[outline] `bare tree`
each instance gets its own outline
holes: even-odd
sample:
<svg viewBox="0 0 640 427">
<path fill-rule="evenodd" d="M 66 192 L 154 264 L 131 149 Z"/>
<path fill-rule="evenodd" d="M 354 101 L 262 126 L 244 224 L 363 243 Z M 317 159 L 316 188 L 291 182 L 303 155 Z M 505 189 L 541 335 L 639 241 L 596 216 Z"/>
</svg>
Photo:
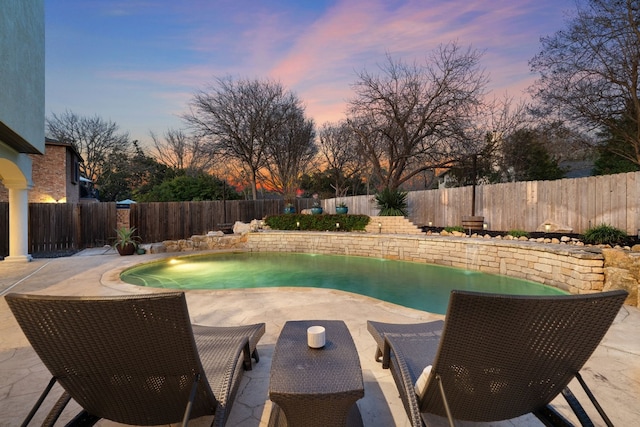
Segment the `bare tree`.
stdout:
<svg viewBox="0 0 640 427">
<path fill-rule="evenodd" d="M 194 176 L 201 172 L 206 172 L 210 170 L 214 164 L 215 154 L 208 145 L 203 138 L 187 135 L 181 130 L 169 129 L 164 134 L 162 139 L 152 132 L 151 135 L 155 150 L 155 154 L 159 162 L 175 169 L 186 171 L 190 175 Z"/>
<path fill-rule="evenodd" d="M 346 196 L 348 190 L 349 182 L 361 174 L 365 163 L 363 157 L 360 153 L 357 136 L 347 122 L 342 122 L 335 124 L 325 123 L 322 127 L 319 133 L 320 152 L 326 165 L 326 171 L 330 175 L 336 198 Z"/>
<path fill-rule="evenodd" d="M 293 199 L 299 183 L 300 177 L 306 170 L 316 155 L 315 134 L 313 121 L 305 118 L 303 109 L 293 109 L 276 137 L 267 144 L 267 167 L 268 173 L 263 177 L 265 182 L 288 200 Z"/>
<path fill-rule="evenodd" d="M 640 8 L 637 1 L 627 0 L 589 0 L 577 5 L 577 11 L 568 22 L 566 30 L 559 31 L 552 36 L 541 38 L 542 51 L 530 61 L 531 69 L 541 75 L 531 90 L 540 105 L 540 112 L 547 114 L 554 114 L 583 129 L 607 133 L 614 136 L 624 143 L 609 146 L 613 153 L 640 166 L 640 29 L 639 18 Z"/>
<path fill-rule="evenodd" d="M 238 161 L 250 178 L 253 200 L 257 199 L 257 182 L 259 171 L 267 165 L 267 145 L 277 139 L 281 128 L 285 125 L 293 110 L 300 108 L 300 101 L 293 93 L 286 91 L 282 85 L 277 82 L 241 79 L 237 80 L 228 77 L 216 79 L 215 83 L 206 90 L 195 93 L 190 103 L 191 111 L 182 118 L 190 124 L 199 136 L 210 139 L 212 149 L 228 159 Z"/>
<path fill-rule="evenodd" d="M 457 156 L 465 122 L 477 104 L 481 104 L 487 82 L 484 72 L 479 67 L 481 53 L 470 48 L 463 50 L 454 42 L 439 48 L 428 57 L 424 64 L 410 64 L 387 57 L 387 63 L 380 67 L 381 74 L 374 74 L 364 71 L 358 74 L 359 79 L 353 86 L 356 94 L 349 104 L 349 119 L 360 140 L 362 151 L 372 165 L 374 176 L 387 188 L 394 189 L 424 170 L 449 164 Z"/>
<path fill-rule="evenodd" d="M 453 139 L 460 142 L 459 146 L 453 150 L 457 153 L 458 159 L 454 168 L 454 182 L 458 185 L 464 185 L 495 182 L 501 181 L 505 164 L 505 138 L 526 126 L 530 120 L 527 114 L 527 105 L 522 101 L 516 103 L 513 98 L 506 94 L 501 99 L 494 98 L 483 103 L 474 105 L 468 117 L 458 117 L 459 122 L 463 124 L 459 137 Z"/>
<path fill-rule="evenodd" d="M 51 118 L 46 119 L 48 137 L 59 141 L 72 144 L 85 161 L 79 165 L 81 174 L 96 182 L 107 169 L 107 162 L 110 155 L 130 156 L 132 144 L 127 133 L 118 133 L 118 127 L 114 122 L 104 120 L 98 116 L 88 117 L 79 116 L 71 111 L 67 111 L 60 115 L 52 114 Z"/>
</svg>

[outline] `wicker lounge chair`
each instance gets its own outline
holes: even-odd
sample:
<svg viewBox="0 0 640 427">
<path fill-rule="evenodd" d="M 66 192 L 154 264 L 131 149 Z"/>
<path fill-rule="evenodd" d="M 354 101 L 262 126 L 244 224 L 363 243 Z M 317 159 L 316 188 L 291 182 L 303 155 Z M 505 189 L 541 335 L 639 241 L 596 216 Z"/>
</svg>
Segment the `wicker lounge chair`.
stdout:
<svg viewBox="0 0 640 427">
<path fill-rule="evenodd" d="M 59 382 L 65 391 L 48 415 L 43 425 L 53 425 L 71 397 L 84 409 L 73 420 L 74 425 L 92 425 L 101 418 L 132 425 L 156 425 L 182 422 L 185 426 L 189 419 L 214 414 L 212 425 L 224 425 L 236 394 L 243 369 L 251 369 L 251 354 L 257 355 L 255 346 L 265 330 L 264 323 L 234 327 L 211 327 L 191 325 L 184 293 L 160 293 L 162 294 L 108 297 L 69 297 L 11 294 L 6 296 L 7 303 L 34 349 L 53 376 L 49 384 L 23 424 L 28 424 L 55 382 Z"/>
<path fill-rule="evenodd" d="M 481 422 L 511 419 L 531 412 L 546 425 L 572 425 L 548 404 L 561 392 L 580 421 L 590 426 L 588 416 L 566 386 L 576 376 L 607 425 L 611 425 L 608 418 L 586 386 L 579 373 L 608 330 L 628 294 L 624 291 L 614 291 L 596 294 L 561 296 L 518 296 L 452 291 L 445 321 L 414 325 L 388 324 L 368 321 L 368 329 L 379 346 L 376 356 L 382 355 L 383 368 L 390 368 L 412 426 L 422 426 L 435 419 L 431 414 L 448 418 L 449 424 L 454 425 L 454 419 Z M 419 397 L 414 386 L 428 365 L 432 365 L 426 386 Z"/>
</svg>

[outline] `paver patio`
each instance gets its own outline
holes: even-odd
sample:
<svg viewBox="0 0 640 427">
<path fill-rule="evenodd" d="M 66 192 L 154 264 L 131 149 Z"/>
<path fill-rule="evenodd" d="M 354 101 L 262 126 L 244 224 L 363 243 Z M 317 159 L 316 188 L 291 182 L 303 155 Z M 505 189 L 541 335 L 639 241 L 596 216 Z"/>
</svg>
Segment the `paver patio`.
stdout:
<svg viewBox="0 0 640 427">
<path fill-rule="evenodd" d="M 443 316 L 402 307 L 362 296 L 339 291 L 314 289 L 277 288 L 221 291 L 187 291 L 187 298 L 193 322 L 210 325 L 236 325 L 245 323 L 266 322 L 267 330 L 258 347 L 262 359 L 251 371 L 246 372 L 229 420 L 228 426 L 266 426 L 271 406 L 267 393 L 272 352 L 282 325 L 288 320 L 319 319 L 333 319 L 345 321 L 355 342 L 363 371 L 365 397 L 358 402 L 365 426 L 409 426 L 408 421 L 389 372 L 382 369 L 373 359 L 375 344 L 366 329 L 366 319 L 388 322 L 407 323 L 434 320 Z M 72 257 L 51 259 L 38 259 L 26 264 L 0 263 L 0 292 L 30 292 L 71 295 L 106 295 L 162 291 L 128 285 L 119 282 L 117 273 L 126 266 L 166 256 L 168 254 L 123 257 L 103 248 L 84 251 Z M 640 310 L 625 305 L 602 343 L 581 372 L 616 426 L 635 425 L 640 415 Z M 0 302 L 0 427 L 19 425 L 48 381 L 48 372 L 30 347 L 2 298 Z M 496 426 L 540 426 L 540 422 L 532 416 L 524 416 L 514 420 L 492 424 L 462 423 L 463 426 L 487 425 Z M 562 413 L 571 414 L 565 402 L 560 397 L 555 403 Z M 209 425 L 211 419 L 201 418 L 190 424 L 196 426 Z M 571 388 L 583 403 L 587 401 L 577 385 Z M 585 404 L 597 425 L 603 425 L 590 406 Z M 70 407 L 63 415 L 65 422 L 76 413 Z M 102 420 L 98 426 L 112 426 L 118 424 Z M 45 414 L 40 414 L 31 424 L 37 425 Z"/>
</svg>

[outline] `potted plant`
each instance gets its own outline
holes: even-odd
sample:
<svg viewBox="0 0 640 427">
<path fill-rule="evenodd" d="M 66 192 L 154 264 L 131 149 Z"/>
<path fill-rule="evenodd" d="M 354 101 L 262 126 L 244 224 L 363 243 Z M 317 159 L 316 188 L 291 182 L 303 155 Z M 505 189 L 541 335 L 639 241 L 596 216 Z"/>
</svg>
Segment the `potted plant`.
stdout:
<svg viewBox="0 0 640 427">
<path fill-rule="evenodd" d="M 136 228 L 121 227 L 121 228 L 116 229 L 116 239 L 113 246 L 118 252 L 121 256 L 128 255 L 133 255 L 136 251 L 138 245 L 139 237 L 134 235 Z"/>
<path fill-rule="evenodd" d="M 313 201 L 311 210 L 312 214 L 321 214 L 323 213 L 323 209 L 320 202 L 319 197 L 317 193 L 314 193 L 312 197 Z"/>
<path fill-rule="evenodd" d="M 348 209 L 347 205 L 343 202 L 341 202 L 336 205 L 336 213 L 339 214 L 346 214 L 348 213 Z"/>
</svg>

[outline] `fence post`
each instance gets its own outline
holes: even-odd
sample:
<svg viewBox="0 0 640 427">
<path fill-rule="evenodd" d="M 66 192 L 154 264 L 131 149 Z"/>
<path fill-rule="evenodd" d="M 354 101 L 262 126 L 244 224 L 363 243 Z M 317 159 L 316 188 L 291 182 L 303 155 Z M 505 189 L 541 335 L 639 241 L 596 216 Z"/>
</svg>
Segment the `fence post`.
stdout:
<svg viewBox="0 0 640 427">
<path fill-rule="evenodd" d="M 72 217 L 72 224 L 74 231 L 73 238 L 71 244 L 71 249 L 78 249 L 76 250 L 84 249 L 82 242 L 83 242 L 83 237 L 81 219 L 81 212 L 80 207 L 78 203 L 74 203 L 73 206 L 71 215 Z"/>
<path fill-rule="evenodd" d="M 135 202 L 131 200 L 127 199 L 116 203 L 116 213 L 117 217 L 116 226 L 117 229 L 124 228 L 130 228 L 131 221 L 130 214 L 130 205 Z"/>
</svg>

